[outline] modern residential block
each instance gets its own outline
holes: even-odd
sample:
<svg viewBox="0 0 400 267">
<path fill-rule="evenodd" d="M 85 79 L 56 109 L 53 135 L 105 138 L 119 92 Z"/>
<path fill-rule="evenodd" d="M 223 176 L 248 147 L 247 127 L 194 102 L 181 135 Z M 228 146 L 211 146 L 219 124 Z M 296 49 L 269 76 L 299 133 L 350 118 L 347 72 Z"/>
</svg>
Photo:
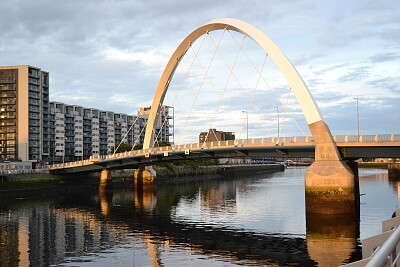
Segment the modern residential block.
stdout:
<svg viewBox="0 0 400 267">
<path fill-rule="evenodd" d="M 138 145 L 143 143 L 150 108 L 141 108 L 136 115 L 131 115 L 67 104 L 59 102 L 49 102 L 49 73 L 38 68 L 27 65 L 9 66 L 0 67 L 0 162 L 15 161 L 28 161 L 42 163 L 66 162 L 86 159 L 93 155 L 106 155 L 114 152 L 114 148 L 121 143 L 132 145 Z M 163 106 L 161 115 L 156 124 L 155 144 L 162 142 L 171 143 L 170 138 L 173 134 L 170 111 L 173 107 Z"/>
<path fill-rule="evenodd" d="M 50 137 L 49 114 L 49 73 L 38 68 L 26 65 L 20 66 L 10 66 L 0 67 L 0 160 L 5 161 L 15 161 L 19 160 L 26 161 L 37 161 L 49 159 L 50 153 Z"/>
<path fill-rule="evenodd" d="M 58 162 L 65 162 L 86 159 L 93 155 L 94 156 L 112 154 L 116 146 L 121 143 L 135 146 L 143 143 L 147 121 L 149 113 L 149 108 L 141 108 L 137 116 L 85 107 L 57 102 L 50 102 L 50 123 L 52 131 L 51 137 L 52 143 L 50 155 L 50 159 L 51 163 Z M 163 106 L 162 111 L 163 113 L 156 125 L 156 133 L 157 143 L 163 142 L 170 143 L 170 121 L 173 117 L 169 115 L 169 107 Z"/>
</svg>

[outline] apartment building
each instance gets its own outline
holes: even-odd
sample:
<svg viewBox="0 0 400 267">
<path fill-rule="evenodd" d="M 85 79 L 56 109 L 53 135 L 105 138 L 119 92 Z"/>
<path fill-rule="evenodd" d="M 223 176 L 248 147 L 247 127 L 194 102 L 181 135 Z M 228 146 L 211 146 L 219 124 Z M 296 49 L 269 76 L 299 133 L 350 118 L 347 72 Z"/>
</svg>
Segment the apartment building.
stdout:
<svg viewBox="0 0 400 267">
<path fill-rule="evenodd" d="M 141 108 L 136 115 L 131 115 L 101 110 L 93 108 L 88 108 L 76 105 L 71 105 L 59 102 L 50 102 L 50 111 L 51 139 L 50 162 L 66 162 L 87 159 L 91 156 L 105 155 L 113 153 L 115 146 L 122 143 L 134 146 L 143 143 L 150 108 Z M 170 121 L 173 118 L 169 114 L 170 107 L 163 106 L 162 111 L 162 115 L 156 123 L 156 143 L 163 142 L 170 143 Z"/>
<path fill-rule="evenodd" d="M 19 66 L 6 66 L 0 67 L 0 161 L 33 161 L 48 160 L 50 156 L 50 136 L 49 113 L 49 73 L 38 68 L 26 65 Z"/>
<path fill-rule="evenodd" d="M 27 65 L 7 66 L 0 67 L 0 162 L 17 161 L 26 161 L 46 163 L 74 161 L 88 158 L 93 155 L 106 155 L 113 152 L 115 145 L 122 143 L 133 145 L 143 144 L 150 108 L 141 108 L 136 115 L 131 115 L 67 104 L 59 102 L 49 102 L 49 73 L 39 68 Z M 161 115 L 155 126 L 155 144 L 162 142 L 171 143 L 170 138 L 173 134 L 170 129 L 171 125 L 170 121 L 174 117 L 169 115 L 171 107 L 163 106 L 161 110 Z"/>
</svg>

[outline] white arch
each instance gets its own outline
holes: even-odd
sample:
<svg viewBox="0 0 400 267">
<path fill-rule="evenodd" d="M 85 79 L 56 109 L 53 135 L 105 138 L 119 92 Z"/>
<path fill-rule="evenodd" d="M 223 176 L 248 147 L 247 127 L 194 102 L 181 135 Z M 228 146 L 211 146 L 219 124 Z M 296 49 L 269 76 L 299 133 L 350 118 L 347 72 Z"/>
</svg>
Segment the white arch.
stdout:
<svg viewBox="0 0 400 267">
<path fill-rule="evenodd" d="M 304 82 L 296 70 L 280 49 L 263 33 L 255 27 L 247 23 L 240 20 L 229 18 L 220 18 L 212 21 L 200 27 L 187 36 L 178 47 L 170 59 L 163 73 L 158 85 L 153 101 L 146 129 L 145 138 L 143 148 L 151 148 L 154 137 L 154 124 L 157 118 L 170 82 L 178 65 L 192 43 L 201 36 L 211 31 L 224 29 L 236 31 L 247 35 L 257 42 L 269 55 L 283 74 L 301 107 L 307 121 L 309 125 L 319 121 L 323 122 L 321 113 L 316 103 Z M 316 137 L 311 130 L 316 142 Z M 326 127 L 330 135 L 329 128 Z"/>
</svg>

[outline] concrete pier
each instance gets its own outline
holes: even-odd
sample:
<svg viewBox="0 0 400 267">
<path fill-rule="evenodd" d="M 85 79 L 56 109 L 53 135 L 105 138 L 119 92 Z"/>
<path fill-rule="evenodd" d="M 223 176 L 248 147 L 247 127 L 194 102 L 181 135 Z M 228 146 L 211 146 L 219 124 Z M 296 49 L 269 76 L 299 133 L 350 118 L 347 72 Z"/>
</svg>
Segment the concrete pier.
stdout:
<svg viewBox="0 0 400 267">
<path fill-rule="evenodd" d="M 107 191 L 107 190 L 112 188 L 112 184 L 111 171 L 107 169 L 103 169 L 100 174 L 100 181 L 99 188 L 99 192 Z"/>
<path fill-rule="evenodd" d="M 107 185 L 112 184 L 111 170 L 105 169 L 104 168 L 101 172 L 100 177 L 100 185 Z"/>
<path fill-rule="evenodd" d="M 389 179 L 394 180 L 400 180 L 400 163 L 389 163 L 388 165 L 388 169 Z"/>
<path fill-rule="evenodd" d="M 305 176 L 306 211 L 311 213 L 334 214 L 350 213 L 354 211 L 354 206 L 359 202 L 355 200 L 358 196 L 356 186 L 357 185 L 354 173 L 350 167 L 342 159 L 328 127 L 322 120 L 309 125 L 312 134 L 315 142 L 315 161 L 308 169 Z"/>
<path fill-rule="evenodd" d="M 134 183 L 135 187 L 142 187 L 145 185 L 150 185 L 154 183 L 154 179 L 156 178 L 156 171 L 151 167 L 153 166 L 145 166 L 141 167 L 134 172 Z"/>
</svg>

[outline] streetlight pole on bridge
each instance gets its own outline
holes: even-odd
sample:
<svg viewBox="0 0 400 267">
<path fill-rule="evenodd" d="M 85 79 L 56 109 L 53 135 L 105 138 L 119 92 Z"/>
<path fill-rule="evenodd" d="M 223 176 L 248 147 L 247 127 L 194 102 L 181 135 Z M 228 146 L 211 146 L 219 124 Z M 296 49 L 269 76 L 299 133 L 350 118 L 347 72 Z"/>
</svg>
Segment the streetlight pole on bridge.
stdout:
<svg viewBox="0 0 400 267">
<path fill-rule="evenodd" d="M 243 111 L 241 112 L 246 113 L 246 127 L 247 139 L 246 137 L 247 141 L 249 139 L 248 130 L 248 109 L 247 111 Z"/>
<path fill-rule="evenodd" d="M 360 137 L 360 127 L 359 112 L 359 97 L 357 96 L 358 97 L 353 97 L 356 101 L 357 118 L 357 126 L 358 140 Z"/>
<path fill-rule="evenodd" d="M 277 136 L 278 140 L 277 143 L 279 142 L 280 136 L 280 125 L 279 110 L 279 106 L 274 106 L 275 109 L 276 107 L 277 113 L 277 129 L 278 127 L 277 132 Z"/>
</svg>

